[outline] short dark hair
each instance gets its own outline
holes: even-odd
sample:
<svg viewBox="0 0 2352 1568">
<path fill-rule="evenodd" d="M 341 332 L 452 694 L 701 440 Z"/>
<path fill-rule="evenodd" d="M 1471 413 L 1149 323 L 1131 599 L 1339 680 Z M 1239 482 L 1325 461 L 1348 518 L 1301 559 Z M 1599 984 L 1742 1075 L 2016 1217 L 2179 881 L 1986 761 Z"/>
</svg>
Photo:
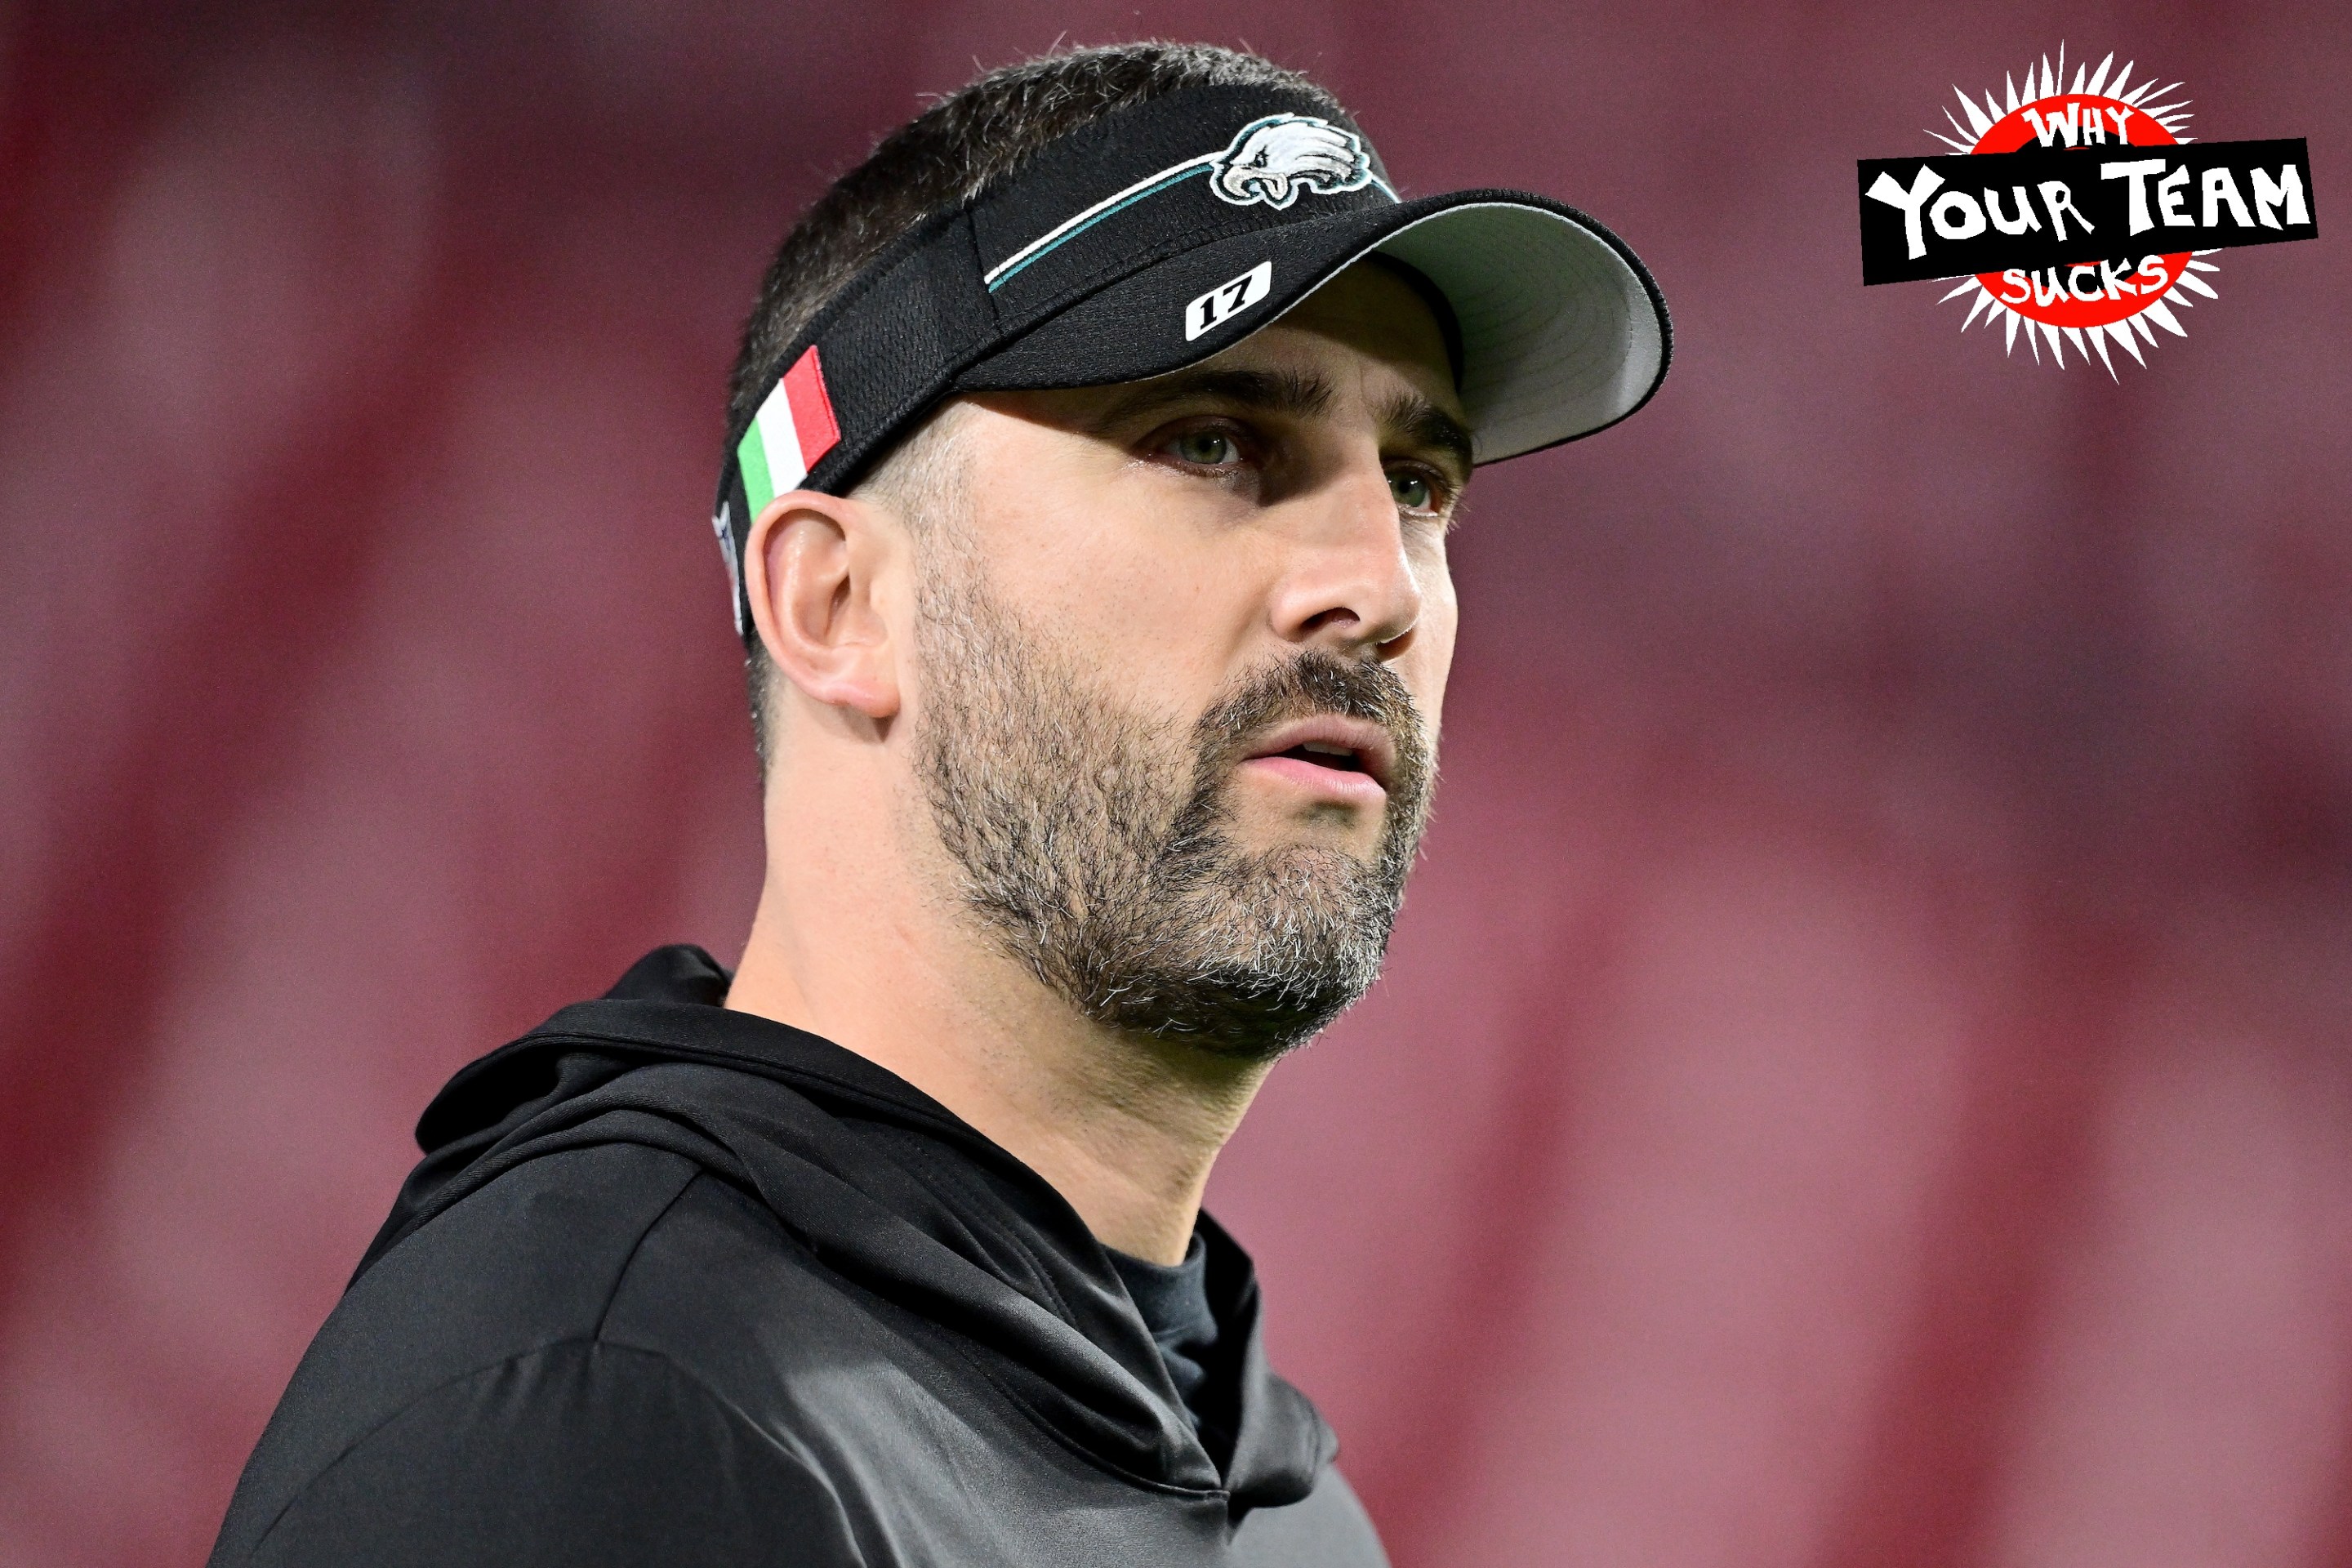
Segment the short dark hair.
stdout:
<svg viewBox="0 0 2352 1568">
<path fill-rule="evenodd" d="M 730 382 L 729 429 L 748 425 L 784 350 L 820 309 L 898 238 L 924 220 L 969 201 L 1015 172 L 1047 145 L 1117 110 L 1184 89 L 1211 86 L 1279 87 L 1305 93 L 1338 119 L 1345 116 L 1335 98 L 1297 73 L 1251 54 L 1200 44 L 1149 41 L 1065 50 L 987 72 L 886 137 L 862 163 L 835 182 L 785 237 L 763 279 Z M 771 667 L 763 647 L 752 638 L 746 666 L 755 739 L 763 769 L 772 755 Z"/>
</svg>

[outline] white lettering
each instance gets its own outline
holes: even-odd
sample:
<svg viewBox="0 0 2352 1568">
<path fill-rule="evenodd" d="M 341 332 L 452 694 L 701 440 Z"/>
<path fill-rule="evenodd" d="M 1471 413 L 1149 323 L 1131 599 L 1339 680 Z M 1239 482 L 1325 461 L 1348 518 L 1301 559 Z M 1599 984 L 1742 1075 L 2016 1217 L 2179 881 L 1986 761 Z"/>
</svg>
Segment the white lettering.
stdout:
<svg viewBox="0 0 2352 1568">
<path fill-rule="evenodd" d="M 2003 235 L 2017 236 L 2041 227 L 2041 221 L 2034 212 L 2024 185 L 2012 187 L 2018 216 L 2014 222 L 2005 219 L 1999 208 L 1997 192 L 1988 188 L 1983 192 L 1984 205 L 1991 225 Z"/>
<path fill-rule="evenodd" d="M 1919 214 L 1928 198 L 1946 181 L 1924 163 L 1907 193 L 1888 173 L 1882 172 L 1866 193 L 1871 198 L 1901 209 L 1904 215 L 1907 258 L 1916 260 L 1927 253 Z"/>
<path fill-rule="evenodd" d="M 2064 145 L 2070 148 L 2076 146 L 2080 131 L 2080 103 L 2069 103 L 2063 120 L 2053 111 L 2046 120 L 2031 107 L 2021 110 L 2035 132 L 2040 145 L 2046 147 L 2052 146 L 2054 139 L 2063 139 Z"/>
<path fill-rule="evenodd" d="M 1951 190 L 1937 197 L 1929 210 L 1929 217 L 1938 236 L 1948 240 L 1965 239 L 1982 233 L 1986 226 L 1985 215 L 1973 198 L 1959 190 Z"/>
<path fill-rule="evenodd" d="M 2128 108 L 2109 106 L 2104 111 L 2113 121 L 2116 128 L 2116 138 L 2118 142 L 2129 142 L 2126 129 L 2126 122 L 2137 110 Z"/>
<path fill-rule="evenodd" d="M 2189 168 L 2184 164 L 2158 181 L 2157 184 L 2158 210 L 2164 224 L 2170 226 L 2196 226 L 2185 206 L 2185 187 L 2190 176 Z"/>
<path fill-rule="evenodd" d="M 2273 182 L 2264 170 L 2257 168 L 2249 171 L 2256 211 L 2263 226 L 2281 227 L 2273 209 L 2284 205 L 2286 224 L 2299 226 L 2310 222 L 2303 184 L 2298 168 L 2290 163 L 2282 168 L 2278 181 Z"/>
<path fill-rule="evenodd" d="M 2104 300 L 2106 296 L 2096 287 L 2089 293 L 2083 292 L 2079 280 L 2084 273 L 2095 273 L 2097 269 L 2092 263 L 2075 264 L 2068 269 L 2066 279 L 2067 290 L 2075 300 L 2086 302 L 2095 302 Z"/>
<path fill-rule="evenodd" d="M 2053 239 L 2063 242 L 2066 237 L 2064 217 L 2072 216 L 2086 233 L 2093 231 L 2095 227 L 2073 204 L 2070 185 L 2063 179 L 2041 182 L 2038 188 L 2052 220 Z"/>
<path fill-rule="evenodd" d="M 2098 265 L 2103 290 L 2105 298 L 2111 300 L 2118 299 L 2126 294 L 2137 296 L 2140 290 L 2126 280 L 2130 274 L 2130 264 L 2127 258 L 2120 262 L 2101 261 Z"/>
<path fill-rule="evenodd" d="M 2151 255 L 2143 258 L 2135 275 L 2141 280 L 2140 287 L 2143 292 L 2155 292 L 2164 289 L 2169 283 L 2169 274 L 2161 257 Z"/>
<path fill-rule="evenodd" d="M 2154 220 L 2149 216 L 2147 194 L 2147 177 L 2152 174 L 2160 174 L 2166 166 L 2163 158 L 2118 163 L 2105 163 L 2101 165 L 2101 179 L 2105 180 L 2126 178 L 2129 179 L 2128 200 L 2128 228 L 2130 234 L 2137 235 L 2154 226 Z"/>
<path fill-rule="evenodd" d="M 2225 167 L 2212 167 L 2204 171 L 2201 185 L 2202 196 L 2201 216 L 2203 227 L 2216 227 L 2220 204 L 2226 203 L 2234 222 L 2241 227 L 2254 227 L 2253 221 L 2240 194 L 2231 171 Z"/>
<path fill-rule="evenodd" d="M 2038 272 L 2032 275 L 2034 300 L 2037 306 L 2046 306 L 2063 301 L 2067 296 L 2067 289 L 2057 269 L 2053 268 L 2044 273 Z"/>
<path fill-rule="evenodd" d="M 2001 274 L 2003 289 L 1998 297 L 2002 302 L 2012 305 L 2022 304 L 2033 296 L 2033 291 L 2027 275 L 2021 268 L 2009 268 Z M 2010 290 L 2015 290 L 2014 298 L 2011 297 Z"/>
</svg>

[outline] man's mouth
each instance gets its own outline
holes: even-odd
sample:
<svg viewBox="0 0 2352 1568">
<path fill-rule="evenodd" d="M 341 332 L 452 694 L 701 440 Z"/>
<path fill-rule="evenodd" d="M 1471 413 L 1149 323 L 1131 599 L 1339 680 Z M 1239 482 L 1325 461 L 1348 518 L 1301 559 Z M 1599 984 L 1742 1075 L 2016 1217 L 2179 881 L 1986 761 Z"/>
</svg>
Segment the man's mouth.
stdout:
<svg viewBox="0 0 2352 1568">
<path fill-rule="evenodd" d="M 1335 715 L 1322 715 L 1282 725 L 1266 736 L 1244 763 L 1335 798 L 1367 802 L 1384 798 L 1394 761 L 1394 747 L 1384 731 L 1369 721 Z"/>
<path fill-rule="evenodd" d="M 1296 759 L 1319 766 L 1333 768 L 1347 772 L 1369 772 L 1363 762 L 1355 750 L 1318 742 L 1307 742 L 1288 749 L 1276 755 Z"/>
</svg>

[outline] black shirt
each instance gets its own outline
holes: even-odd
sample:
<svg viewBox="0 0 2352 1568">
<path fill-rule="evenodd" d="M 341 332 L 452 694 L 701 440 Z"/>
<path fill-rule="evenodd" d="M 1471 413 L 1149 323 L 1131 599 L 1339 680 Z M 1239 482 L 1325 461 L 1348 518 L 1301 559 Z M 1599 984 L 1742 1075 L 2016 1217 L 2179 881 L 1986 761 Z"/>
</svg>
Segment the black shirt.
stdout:
<svg viewBox="0 0 2352 1568">
<path fill-rule="evenodd" d="M 1199 1277 L 1214 1334 L 1175 1338 L 1200 1353 L 1199 1430 L 1119 1269 L 1051 1185 L 903 1080 L 826 1040 L 720 1006 L 729 977 L 697 949 L 650 954 L 604 1000 L 580 1005 L 457 1074 L 419 1122 L 420 1163 L 350 1288 L 305 1356 L 238 1485 L 212 1563 L 269 1564 L 1247 1564 L 1370 1568 L 1385 1563 L 1367 1518 L 1331 1463 L 1335 1440 L 1307 1401 L 1264 1364 L 1254 1272 L 1242 1250 L 1204 1215 Z"/>
<path fill-rule="evenodd" d="M 1175 1266 L 1160 1265 L 1115 1249 L 1106 1248 L 1107 1257 L 1125 1284 L 1196 1430 L 1220 1331 L 1207 1289 L 1207 1248 L 1204 1239 L 1196 1234 L 1184 1258 Z"/>
</svg>

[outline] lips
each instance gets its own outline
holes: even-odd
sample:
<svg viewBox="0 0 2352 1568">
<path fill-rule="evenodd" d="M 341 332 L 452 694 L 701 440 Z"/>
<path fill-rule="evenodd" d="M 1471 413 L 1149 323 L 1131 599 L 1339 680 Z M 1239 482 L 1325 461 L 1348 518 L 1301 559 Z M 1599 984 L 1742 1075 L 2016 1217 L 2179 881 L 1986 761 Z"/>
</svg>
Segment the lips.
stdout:
<svg viewBox="0 0 2352 1568">
<path fill-rule="evenodd" d="M 1278 759 L 1336 774 L 1363 774 L 1385 792 L 1393 775 L 1395 754 L 1393 743 L 1380 725 L 1338 715 L 1320 715 L 1282 725 L 1265 736 L 1251 752 L 1248 761 Z"/>
</svg>

